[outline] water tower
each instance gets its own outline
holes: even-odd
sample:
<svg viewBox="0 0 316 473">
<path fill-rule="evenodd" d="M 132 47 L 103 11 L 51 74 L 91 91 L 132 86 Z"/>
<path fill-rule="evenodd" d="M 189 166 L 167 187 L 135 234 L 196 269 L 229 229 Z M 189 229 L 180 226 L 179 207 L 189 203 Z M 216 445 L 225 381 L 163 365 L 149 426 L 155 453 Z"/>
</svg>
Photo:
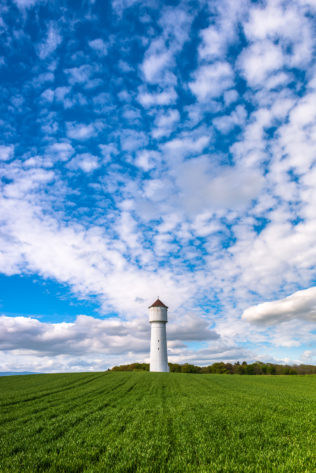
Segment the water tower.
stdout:
<svg viewBox="0 0 316 473">
<path fill-rule="evenodd" d="M 167 350 L 166 324 L 168 321 L 167 317 L 167 313 L 168 307 L 164 304 L 158 298 L 149 308 L 149 319 L 151 326 L 151 334 L 150 357 L 150 371 L 157 372 L 169 372 Z"/>
</svg>

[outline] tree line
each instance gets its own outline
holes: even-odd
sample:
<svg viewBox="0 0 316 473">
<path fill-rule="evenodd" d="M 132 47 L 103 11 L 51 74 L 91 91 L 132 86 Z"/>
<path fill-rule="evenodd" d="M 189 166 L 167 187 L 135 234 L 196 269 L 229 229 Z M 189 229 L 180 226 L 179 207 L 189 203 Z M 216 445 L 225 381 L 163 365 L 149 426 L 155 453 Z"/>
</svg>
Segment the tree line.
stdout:
<svg viewBox="0 0 316 473">
<path fill-rule="evenodd" d="M 270 363 L 257 362 L 248 364 L 246 361 L 233 363 L 216 362 L 208 366 L 202 367 L 187 363 L 183 364 L 168 363 L 171 372 L 182 373 L 209 374 L 228 374 L 251 375 L 295 375 L 316 374 L 316 366 L 300 364 L 301 365 L 282 365 Z M 145 363 L 133 363 L 125 365 L 115 366 L 109 370 L 111 371 L 149 371 L 149 364 Z"/>
</svg>

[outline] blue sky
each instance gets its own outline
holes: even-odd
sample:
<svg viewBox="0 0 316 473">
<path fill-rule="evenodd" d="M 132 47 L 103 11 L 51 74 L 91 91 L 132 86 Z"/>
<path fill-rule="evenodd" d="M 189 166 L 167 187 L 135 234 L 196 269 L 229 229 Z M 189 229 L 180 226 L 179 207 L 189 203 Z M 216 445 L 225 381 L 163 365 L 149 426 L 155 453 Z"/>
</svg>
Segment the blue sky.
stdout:
<svg viewBox="0 0 316 473">
<path fill-rule="evenodd" d="M 316 291 L 316 133 L 315 0 L 271 1 L 226 0 L 165 2 L 128 0 L 68 2 L 37 0 L 2 1 L 0 58 L 1 132 L 0 138 L 1 198 L 0 207 L 0 371 L 56 371 L 101 370 L 117 364 L 149 360 L 149 328 L 147 308 L 158 295 L 169 306 L 168 341 L 169 361 L 205 365 L 218 361 L 269 361 L 283 363 L 316 363 L 315 338 Z"/>
</svg>

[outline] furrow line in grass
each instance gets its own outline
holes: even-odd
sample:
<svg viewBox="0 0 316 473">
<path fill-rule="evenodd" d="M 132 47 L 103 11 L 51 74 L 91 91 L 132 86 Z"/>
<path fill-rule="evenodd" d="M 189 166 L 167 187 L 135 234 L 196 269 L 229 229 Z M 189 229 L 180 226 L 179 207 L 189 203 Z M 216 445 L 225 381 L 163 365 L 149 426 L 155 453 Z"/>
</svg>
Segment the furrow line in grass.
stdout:
<svg viewBox="0 0 316 473">
<path fill-rule="evenodd" d="M 42 399 L 49 396 L 62 393 L 73 390 L 74 389 L 79 387 L 79 388 L 92 382 L 96 379 L 97 379 L 104 376 L 104 374 L 101 375 L 97 376 L 96 376 L 90 379 L 83 381 L 75 383 L 71 383 L 71 386 L 67 385 L 68 386 L 61 388 L 63 389 L 57 389 L 53 391 L 46 391 L 43 393 L 39 395 L 34 395 L 31 397 L 25 398 L 15 401 L 0 405 L 0 407 L 3 407 L 15 405 L 21 403 L 31 402 L 32 401 Z"/>
<path fill-rule="evenodd" d="M 23 416 L 17 414 L 15 418 L 11 416 L 6 419 L 1 419 L 0 426 L 8 422 L 10 423 L 12 428 L 15 420 L 17 426 L 28 422 L 32 423 L 46 417 L 51 409 L 53 414 L 55 409 L 59 412 L 57 417 L 62 417 L 68 413 L 69 411 L 78 410 L 82 411 L 83 408 L 94 404 L 101 395 L 106 395 L 112 393 L 127 383 L 129 379 L 126 379 L 114 386 L 111 386 L 107 389 L 102 388 L 97 394 L 91 397 L 91 393 L 88 393 L 89 399 L 80 403 L 74 402 L 85 397 L 87 393 L 80 394 L 79 396 L 72 397 L 68 399 L 60 399 L 58 403 L 54 406 L 48 406 L 44 408 L 29 406 L 29 410 L 26 412 L 22 409 L 24 412 Z"/>
</svg>

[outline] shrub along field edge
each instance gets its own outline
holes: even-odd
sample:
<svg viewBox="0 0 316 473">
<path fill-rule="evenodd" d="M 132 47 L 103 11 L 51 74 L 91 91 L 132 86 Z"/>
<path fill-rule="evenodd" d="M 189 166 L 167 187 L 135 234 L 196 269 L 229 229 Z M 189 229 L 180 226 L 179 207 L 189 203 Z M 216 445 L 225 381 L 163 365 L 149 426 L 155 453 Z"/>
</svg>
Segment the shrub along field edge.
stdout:
<svg viewBox="0 0 316 473">
<path fill-rule="evenodd" d="M 221 362 L 217 362 L 209 366 L 201 367 L 189 363 L 181 364 L 168 363 L 171 372 L 178 373 L 207 374 L 228 374 L 251 375 L 297 375 L 316 374 L 316 366 L 310 365 L 281 365 L 269 363 L 257 362 L 248 365 L 244 360 L 242 363 L 238 362 L 234 364 Z M 125 365 L 115 366 L 110 371 L 149 371 L 149 364 L 145 363 L 134 363 Z"/>
</svg>

